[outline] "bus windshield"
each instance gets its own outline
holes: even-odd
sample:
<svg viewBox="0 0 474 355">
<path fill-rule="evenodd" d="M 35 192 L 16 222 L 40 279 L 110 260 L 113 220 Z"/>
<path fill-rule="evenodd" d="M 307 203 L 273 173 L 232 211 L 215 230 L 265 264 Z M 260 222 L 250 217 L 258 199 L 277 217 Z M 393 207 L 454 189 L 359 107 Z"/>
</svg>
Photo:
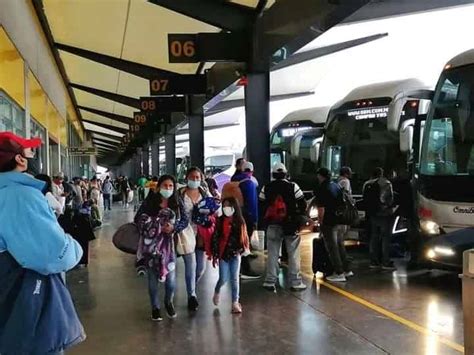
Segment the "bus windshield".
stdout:
<svg viewBox="0 0 474 355">
<path fill-rule="evenodd" d="M 340 113 L 337 113 L 329 125 L 325 133 L 325 138 L 322 151 L 322 164 L 330 170 L 335 177 L 339 174 L 339 169 L 343 166 L 350 166 L 354 172 L 353 181 L 353 187 L 354 193 L 361 193 L 363 183 L 371 177 L 373 170 L 377 167 L 381 167 L 388 172 L 392 170 L 399 172 L 406 169 L 406 156 L 400 150 L 398 132 L 392 132 L 387 130 L 387 117 L 365 118 L 358 119 L 350 116 L 346 110 Z"/>
<path fill-rule="evenodd" d="M 431 176 L 474 176 L 474 170 L 474 65 L 469 65 L 445 71 L 438 85 L 434 99 L 434 103 L 425 126 L 420 169 L 421 174 Z"/>
</svg>

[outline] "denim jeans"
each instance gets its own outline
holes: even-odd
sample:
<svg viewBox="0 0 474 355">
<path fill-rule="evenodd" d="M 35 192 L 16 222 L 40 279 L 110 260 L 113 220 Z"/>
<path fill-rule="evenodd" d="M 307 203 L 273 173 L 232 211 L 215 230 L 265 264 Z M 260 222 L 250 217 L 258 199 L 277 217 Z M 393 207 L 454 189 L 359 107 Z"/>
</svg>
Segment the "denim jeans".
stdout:
<svg viewBox="0 0 474 355">
<path fill-rule="evenodd" d="M 196 249 L 194 253 L 183 255 L 183 258 L 185 266 L 185 278 L 188 296 L 189 297 L 196 296 L 196 286 L 199 281 L 203 275 L 205 271 L 206 267 L 206 256 L 203 250 Z"/>
<path fill-rule="evenodd" d="M 215 293 L 220 293 L 220 289 L 230 280 L 231 284 L 232 296 L 232 302 L 239 302 L 239 278 L 240 270 L 241 256 L 237 255 L 228 261 L 220 260 L 219 263 L 219 278 L 215 287 Z"/>
<path fill-rule="evenodd" d="M 158 285 L 158 275 L 154 269 L 149 268 L 147 269 L 148 281 L 148 289 L 152 308 L 160 308 L 159 296 Z M 173 300 L 176 284 L 176 274 L 175 270 L 168 272 L 165 282 L 165 302 L 169 302 Z"/>
<path fill-rule="evenodd" d="M 391 233 L 392 217 L 388 216 L 370 216 L 370 233 L 371 237 L 370 244 L 370 254 L 372 262 L 378 264 L 382 263 L 382 264 L 386 265 L 390 263 L 390 259 L 389 255 L 390 247 Z"/>
<path fill-rule="evenodd" d="M 104 210 L 111 210 L 111 195 L 109 194 L 105 194 L 104 192 L 103 196 L 104 204 Z"/>
<path fill-rule="evenodd" d="M 333 266 L 335 273 L 341 274 L 345 271 L 349 271 L 349 267 L 348 263 L 347 256 L 344 244 L 344 237 L 347 226 L 337 225 L 339 226 L 321 226 L 321 230 L 323 237 L 329 256 L 331 262 Z"/>
<path fill-rule="evenodd" d="M 267 229 L 267 244 L 268 252 L 266 276 L 265 283 L 275 284 L 278 279 L 279 268 L 278 259 L 280 255 L 281 242 L 284 241 L 288 253 L 289 279 L 292 287 L 301 284 L 302 280 L 300 273 L 300 237 L 296 235 L 285 235 L 281 226 L 277 225 L 270 225 Z"/>
</svg>

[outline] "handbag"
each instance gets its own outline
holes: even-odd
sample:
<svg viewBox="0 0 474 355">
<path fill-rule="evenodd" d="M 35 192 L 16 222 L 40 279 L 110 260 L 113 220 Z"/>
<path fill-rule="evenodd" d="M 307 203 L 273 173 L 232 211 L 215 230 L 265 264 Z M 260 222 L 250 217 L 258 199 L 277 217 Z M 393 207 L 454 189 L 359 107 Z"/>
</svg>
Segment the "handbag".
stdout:
<svg viewBox="0 0 474 355">
<path fill-rule="evenodd" d="M 115 247 L 121 251 L 130 254 L 136 255 L 138 248 L 140 238 L 140 234 L 137 226 L 133 223 L 126 223 L 119 228 L 114 234 L 112 238 L 112 241 Z"/>
<path fill-rule="evenodd" d="M 259 236 L 259 232 L 256 230 L 254 230 L 250 238 L 250 244 L 251 248 L 255 250 L 259 250 L 260 245 Z"/>
</svg>

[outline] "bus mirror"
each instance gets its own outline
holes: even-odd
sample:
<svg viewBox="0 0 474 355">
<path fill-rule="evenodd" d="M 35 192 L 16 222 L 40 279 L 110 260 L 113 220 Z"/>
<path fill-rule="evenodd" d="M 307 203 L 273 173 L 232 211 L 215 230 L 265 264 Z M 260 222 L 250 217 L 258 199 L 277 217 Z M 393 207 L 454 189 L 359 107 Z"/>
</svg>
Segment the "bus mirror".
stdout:
<svg viewBox="0 0 474 355">
<path fill-rule="evenodd" d="M 300 147 L 303 136 L 302 135 L 298 135 L 294 137 L 291 142 L 291 149 L 290 149 L 292 157 L 295 158 L 299 157 L 300 155 Z"/>
<path fill-rule="evenodd" d="M 400 131 L 400 151 L 404 153 L 408 153 L 412 151 L 413 145 L 413 141 L 414 129 L 413 125 L 408 125 Z"/>
<path fill-rule="evenodd" d="M 407 97 L 395 97 L 389 106 L 389 110 L 387 120 L 387 129 L 390 131 L 397 132 L 399 129 L 400 119 L 404 106 L 407 101 Z"/>
<path fill-rule="evenodd" d="M 316 141 L 315 140 L 312 144 L 312 146 L 310 152 L 310 159 L 312 163 L 318 164 L 319 160 L 320 151 L 321 143 Z"/>
</svg>

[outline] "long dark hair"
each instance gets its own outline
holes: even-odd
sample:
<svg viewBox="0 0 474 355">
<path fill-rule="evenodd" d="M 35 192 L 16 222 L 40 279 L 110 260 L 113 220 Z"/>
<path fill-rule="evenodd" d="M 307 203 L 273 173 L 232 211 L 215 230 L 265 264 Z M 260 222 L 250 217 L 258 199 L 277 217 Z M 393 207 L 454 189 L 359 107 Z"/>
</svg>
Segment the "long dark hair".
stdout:
<svg viewBox="0 0 474 355">
<path fill-rule="evenodd" d="M 167 180 L 171 180 L 173 183 L 173 194 L 168 200 L 168 207 L 176 213 L 178 212 L 179 206 L 176 187 L 177 188 L 176 178 L 171 175 L 162 175 L 158 180 L 157 187 L 157 191 L 154 192 L 150 190 L 150 191 L 139 210 L 136 215 L 138 216 L 144 213 L 151 216 L 156 216 L 161 209 L 161 205 L 163 198 L 159 192 L 159 188 L 162 183 Z"/>
<path fill-rule="evenodd" d="M 43 174 L 39 174 L 34 177 L 38 180 L 40 180 L 46 182 L 46 184 L 42 191 L 45 196 L 48 192 L 52 193 L 52 182 L 51 178 L 47 175 Z"/>
<path fill-rule="evenodd" d="M 189 175 L 193 172 L 198 172 L 200 174 L 201 178 L 201 182 L 203 182 L 205 180 L 204 175 L 202 171 L 199 167 L 195 166 L 193 166 L 189 168 L 186 173 L 186 179 L 187 179 Z"/>
</svg>

